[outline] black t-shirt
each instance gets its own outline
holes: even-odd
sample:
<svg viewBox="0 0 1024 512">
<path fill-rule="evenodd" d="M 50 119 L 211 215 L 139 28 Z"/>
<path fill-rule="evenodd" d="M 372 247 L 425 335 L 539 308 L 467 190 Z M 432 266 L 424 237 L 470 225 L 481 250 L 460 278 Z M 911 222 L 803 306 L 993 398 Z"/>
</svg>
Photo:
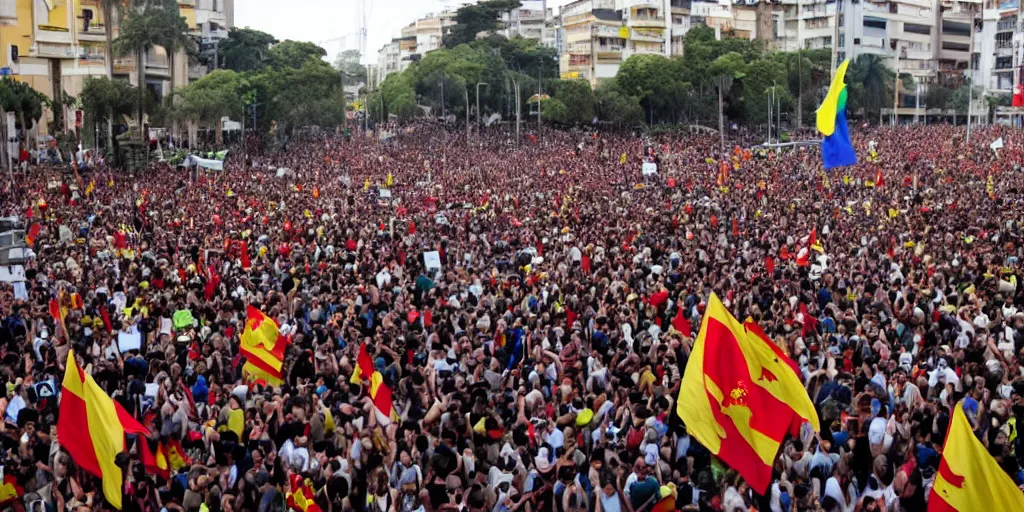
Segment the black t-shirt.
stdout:
<svg viewBox="0 0 1024 512">
<path fill-rule="evenodd" d="M 449 503 L 449 500 L 445 483 L 437 483 L 436 480 L 424 485 L 428 492 L 431 503 L 433 509 L 437 509 L 441 506 Z"/>
</svg>

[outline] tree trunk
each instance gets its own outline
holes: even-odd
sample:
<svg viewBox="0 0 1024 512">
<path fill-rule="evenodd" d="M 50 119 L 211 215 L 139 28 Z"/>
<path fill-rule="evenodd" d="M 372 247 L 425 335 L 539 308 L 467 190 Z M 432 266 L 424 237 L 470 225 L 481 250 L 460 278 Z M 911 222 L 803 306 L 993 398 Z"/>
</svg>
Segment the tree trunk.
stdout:
<svg viewBox="0 0 1024 512">
<path fill-rule="evenodd" d="M 144 127 L 143 123 L 145 114 L 146 92 L 145 48 L 139 47 L 136 51 L 136 68 L 139 93 L 138 117 L 137 120 L 139 133 L 141 138 L 145 139 Z"/>
<path fill-rule="evenodd" d="M 170 81 L 168 93 L 166 97 L 168 101 L 168 106 L 170 106 L 173 96 L 174 91 L 176 74 L 175 57 L 175 53 L 170 49 L 165 49 L 168 56 L 169 70 Z"/>
<path fill-rule="evenodd" d="M 223 134 L 222 127 L 223 129 L 222 117 L 218 117 L 216 120 L 216 131 L 215 142 L 217 147 L 219 148 L 223 146 Z"/>
<path fill-rule="evenodd" d="M 106 77 L 111 80 L 113 76 L 113 60 L 114 58 L 112 44 L 113 46 L 113 4 L 109 1 L 104 1 L 102 7 L 104 22 L 104 27 L 106 47 Z"/>
</svg>

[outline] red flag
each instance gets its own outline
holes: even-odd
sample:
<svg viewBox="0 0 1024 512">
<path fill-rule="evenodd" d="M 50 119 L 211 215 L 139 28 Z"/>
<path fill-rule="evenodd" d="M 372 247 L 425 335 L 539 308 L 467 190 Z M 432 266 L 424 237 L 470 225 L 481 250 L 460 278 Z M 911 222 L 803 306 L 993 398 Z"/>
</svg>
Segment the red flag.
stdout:
<svg viewBox="0 0 1024 512">
<path fill-rule="evenodd" d="M 817 238 L 816 227 L 814 227 L 810 233 L 808 243 L 808 247 L 814 246 L 817 242 Z"/>
<path fill-rule="evenodd" d="M 738 237 L 739 235 L 739 230 L 738 219 L 734 218 L 732 222 L 732 232 L 734 237 Z"/>
<path fill-rule="evenodd" d="M 408 227 L 408 234 L 413 236 L 416 232 L 416 227 L 415 222 L 410 221 Z"/>
<path fill-rule="evenodd" d="M 210 273 L 211 277 L 207 281 L 204 287 L 204 297 L 206 301 L 209 301 L 212 297 L 216 289 L 220 282 L 220 278 L 218 274 L 210 267 Z"/>
<path fill-rule="evenodd" d="M 766 256 L 764 264 L 767 272 L 770 276 L 774 274 L 775 266 L 774 259 L 770 256 Z"/>
<path fill-rule="evenodd" d="M 884 178 L 882 174 L 881 170 L 879 170 L 876 175 L 876 179 L 875 182 L 877 187 L 881 187 L 884 186 L 885 182 Z"/>
<path fill-rule="evenodd" d="M 684 316 L 682 307 L 680 307 L 672 321 L 672 327 L 683 334 L 686 337 L 690 337 L 692 333 L 690 320 Z"/>
<path fill-rule="evenodd" d="M 56 298 L 52 298 L 49 302 L 49 313 L 53 319 L 59 323 L 61 318 L 61 313 L 59 303 Z"/>
<path fill-rule="evenodd" d="M 147 473 L 155 474 L 165 479 L 169 478 L 169 466 L 162 446 L 158 444 L 157 452 L 155 455 L 149 446 L 148 440 L 144 437 L 140 437 L 136 440 L 141 460 Z"/>
<path fill-rule="evenodd" d="M 251 268 L 251 260 L 248 249 L 246 240 L 239 242 L 239 248 L 242 267 L 243 269 L 247 269 Z"/>
<path fill-rule="evenodd" d="M 584 254 L 581 260 L 581 266 L 583 270 L 586 274 L 591 274 L 591 260 L 588 255 Z"/>
<path fill-rule="evenodd" d="M 711 225 L 713 228 L 717 228 L 718 224 L 718 220 L 716 216 L 714 215 L 712 215 L 710 221 Z"/>
<path fill-rule="evenodd" d="M 567 316 L 567 321 L 570 328 L 572 327 L 579 315 L 574 312 L 567 306 L 565 309 Z"/>
<path fill-rule="evenodd" d="M 108 332 L 109 333 L 113 331 L 112 323 L 110 319 L 108 309 L 106 305 L 105 305 L 100 308 L 100 313 L 104 324 Z"/>
<path fill-rule="evenodd" d="M 816 330 L 817 323 L 817 319 L 809 313 L 806 303 L 800 303 L 799 310 L 803 317 L 802 336 L 806 337 L 809 333 L 813 334 Z"/>
<path fill-rule="evenodd" d="M 33 223 L 26 237 L 26 242 L 30 247 L 34 246 L 34 242 L 38 235 L 41 229 L 40 223 Z"/>
</svg>

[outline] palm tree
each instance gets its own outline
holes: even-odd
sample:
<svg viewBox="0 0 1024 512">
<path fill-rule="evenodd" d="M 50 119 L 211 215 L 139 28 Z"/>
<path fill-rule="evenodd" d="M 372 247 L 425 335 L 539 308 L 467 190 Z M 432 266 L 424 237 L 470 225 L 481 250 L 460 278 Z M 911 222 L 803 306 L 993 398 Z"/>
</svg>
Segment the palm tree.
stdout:
<svg viewBox="0 0 1024 512">
<path fill-rule="evenodd" d="M 190 29 L 185 20 L 181 15 L 177 0 L 160 0 L 160 9 L 157 13 L 162 29 L 157 43 L 164 47 L 168 57 L 170 84 L 169 99 L 173 94 L 175 85 L 176 71 L 175 58 L 179 50 L 184 50 L 187 54 L 195 51 L 196 43 L 188 34 Z"/>
<path fill-rule="evenodd" d="M 892 103 L 890 96 L 893 94 L 894 71 L 890 69 L 882 56 L 873 54 L 860 54 L 850 65 L 847 75 L 847 81 L 850 86 L 852 110 L 864 109 L 865 117 L 872 113 L 880 115 L 881 109 Z"/>
<path fill-rule="evenodd" d="M 125 2 L 122 0 L 99 0 L 104 22 L 104 28 L 106 43 L 106 74 L 108 79 L 113 79 L 113 61 L 114 55 L 113 32 L 115 11 L 120 19 L 125 11 Z"/>
<path fill-rule="evenodd" d="M 140 98 L 137 120 L 139 130 L 142 135 L 146 88 L 146 73 L 145 58 L 146 52 L 166 39 L 161 21 L 155 14 L 160 9 L 159 0 L 138 0 L 120 25 L 119 35 L 114 44 L 115 54 L 122 56 L 131 55 L 135 56 Z"/>
</svg>

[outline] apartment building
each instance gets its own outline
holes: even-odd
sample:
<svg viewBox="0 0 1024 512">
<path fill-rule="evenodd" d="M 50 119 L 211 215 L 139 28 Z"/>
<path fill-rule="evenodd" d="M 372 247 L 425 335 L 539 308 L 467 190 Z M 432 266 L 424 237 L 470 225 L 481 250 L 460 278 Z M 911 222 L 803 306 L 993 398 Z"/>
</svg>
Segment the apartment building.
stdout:
<svg viewBox="0 0 1024 512">
<path fill-rule="evenodd" d="M 501 21 L 504 27 L 498 33 L 508 38 L 519 37 L 536 40 L 546 47 L 553 48 L 557 47 L 557 26 L 554 15 L 554 10 L 547 7 L 547 0 L 528 0 L 523 2 L 521 7 L 502 14 Z"/>
<path fill-rule="evenodd" d="M 975 25 L 975 59 L 971 78 L 973 82 L 989 91 L 1001 93 L 1012 93 L 1014 84 L 1019 83 L 1021 79 L 1019 71 L 1022 64 L 1021 50 L 1024 49 L 1024 30 L 1019 15 L 1018 2 L 1004 1 L 987 1 L 980 12 Z"/>
<path fill-rule="evenodd" d="M 450 32 L 451 27 L 455 25 L 455 11 L 447 10 L 440 13 L 428 15 L 409 24 L 400 31 L 400 37 L 394 38 L 391 42 L 384 45 L 378 52 L 378 60 L 375 70 L 374 82 L 380 83 L 391 73 L 404 71 L 414 62 L 429 52 L 442 48 L 444 36 Z"/>
<path fill-rule="evenodd" d="M 773 6 L 772 16 L 773 46 L 776 50 L 785 51 L 795 51 L 799 49 L 814 49 L 831 48 L 835 29 L 836 2 L 821 0 L 782 0 Z"/>
<path fill-rule="evenodd" d="M 114 22 L 115 39 L 117 34 L 116 20 L 104 20 L 100 0 L 0 0 L 0 75 L 13 77 L 28 84 L 51 99 L 63 93 L 78 97 L 87 78 L 106 76 L 105 23 Z M 233 0 L 177 0 L 181 13 L 197 38 L 225 38 L 233 16 Z M 187 57 L 183 51 L 170 58 L 164 48 L 158 46 L 145 53 L 146 86 L 160 98 L 172 90 L 187 85 L 191 74 Z M 134 85 L 139 85 L 135 57 L 113 58 L 113 76 L 127 78 Z M 40 122 L 39 133 L 45 135 L 61 128 L 48 126 L 53 120 L 53 112 L 46 112 Z M 173 60 L 174 73 L 170 72 Z"/>
</svg>

